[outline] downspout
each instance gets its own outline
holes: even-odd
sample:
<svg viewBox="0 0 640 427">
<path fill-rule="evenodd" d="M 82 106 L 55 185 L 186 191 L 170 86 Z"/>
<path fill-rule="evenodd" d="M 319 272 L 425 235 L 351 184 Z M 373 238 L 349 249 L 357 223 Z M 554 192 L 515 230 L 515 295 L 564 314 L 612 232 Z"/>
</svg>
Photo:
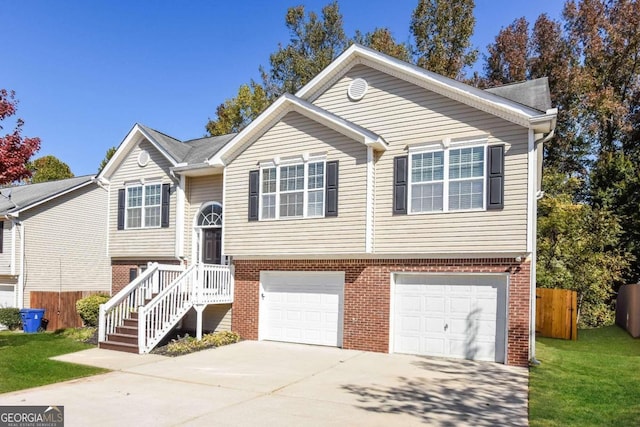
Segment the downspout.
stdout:
<svg viewBox="0 0 640 427">
<path fill-rule="evenodd" d="M 539 365 L 540 363 L 536 358 L 535 328 L 536 322 L 536 280 L 537 270 L 536 266 L 537 260 L 537 201 L 543 197 L 544 191 L 536 191 L 535 197 L 533 201 L 532 247 L 531 257 L 530 278 L 530 335 L 529 339 L 530 347 L 530 363 L 533 365 Z M 550 140 L 554 135 L 556 129 L 552 129 L 546 136 L 534 141 L 534 153 L 537 160 L 537 150 L 541 148 L 541 145 Z M 537 175 L 539 169 L 536 164 L 535 172 L 536 186 L 538 178 Z"/>
</svg>

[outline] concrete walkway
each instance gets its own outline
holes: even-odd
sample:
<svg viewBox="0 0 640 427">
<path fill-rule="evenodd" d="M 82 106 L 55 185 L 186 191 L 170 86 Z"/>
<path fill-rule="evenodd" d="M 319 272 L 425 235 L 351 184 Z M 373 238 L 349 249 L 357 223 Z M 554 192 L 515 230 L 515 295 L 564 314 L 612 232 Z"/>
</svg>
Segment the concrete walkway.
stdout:
<svg viewBox="0 0 640 427">
<path fill-rule="evenodd" d="M 0 405 L 64 405 L 66 426 L 167 426 L 182 425 L 205 426 L 387 426 L 433 425 L 437 426 L 486 425 L 527 425 L 527 370 L 489 363 L 454 361 L 415 356 L 372 353 L 331 348 L 269 342 L 246 341 L 237 344 L 174 358 L 152 355 L 140 356 L 106 350 L 94 349 L 57 357 L 61 360 L 113 369 L 111 373 L 32 389 L 0 395 Z"/>
</svg>

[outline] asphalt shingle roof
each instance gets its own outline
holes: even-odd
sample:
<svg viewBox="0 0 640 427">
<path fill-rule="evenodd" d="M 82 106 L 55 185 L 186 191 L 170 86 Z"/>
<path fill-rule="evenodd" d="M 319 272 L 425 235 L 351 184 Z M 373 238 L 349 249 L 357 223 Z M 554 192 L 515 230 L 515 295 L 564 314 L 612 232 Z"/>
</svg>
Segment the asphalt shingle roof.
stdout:
<svg viewBox="0 0 640 427">
<path fill-rule="evenodd" d="M 158 145 L 178 163 L 184 163 L 189 166 L 202 164 L 214 155 L 236 136 L 236 133 L 212 137 L 206 137 L 188 140 L 184 142 L 144 125 L 138 124 L 140 128 L 155 140 Z M 509 100 L 540 111 L 545 112 L 552 107 L 547 77 L 485 89 L 485 91 Z"/>
<path fill-rule="evenodd" d="M 140 124 L 138 124 L 141 129 L 149 134 L 176 162 L 180 162 L 189 150 L 181 141 L 156 130 Z"/>
<path fill-rule="evenodd" d="M 190 146 L 190 150 L 181 161 L 190 165 L 203 162 L 211 157 L 215 154 L 231 140 L 237 133 L 230 134 L 212 137 L 206 137 L 187 141 L 183 144 Z"/>
<path fill-rule="evenodd" d="M 61 180 L 34 184 L 20 185 L 0 189 L 0 215 L 22 210 L 34 204 L 70 190 L 92 180 L 93 175 L 88 175 Z"/>
<path fill-rule="evenodd" d="M 546 77 L 523 82 L 508 84 L 491 88 L 485 89 L 486 91 L 526 106 L 545 112 L 552 107 L 548 82 L 548 78 Z"/>
</svg>

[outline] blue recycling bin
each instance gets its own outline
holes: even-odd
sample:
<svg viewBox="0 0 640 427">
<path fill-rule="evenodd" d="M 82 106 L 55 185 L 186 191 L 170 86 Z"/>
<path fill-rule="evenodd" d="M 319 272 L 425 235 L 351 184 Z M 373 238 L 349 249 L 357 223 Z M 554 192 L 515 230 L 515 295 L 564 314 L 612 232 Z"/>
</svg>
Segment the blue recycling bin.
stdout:
<svg viewBox="0 0 640 427">
<path fill-rule="evenodd" d="M 23 328 L 24 333 L 36 333 L 41 326 L 42 319 L 44 315 L 45 309 L 21 309 L 20 312 L 22 320 Z"/>
</svg>

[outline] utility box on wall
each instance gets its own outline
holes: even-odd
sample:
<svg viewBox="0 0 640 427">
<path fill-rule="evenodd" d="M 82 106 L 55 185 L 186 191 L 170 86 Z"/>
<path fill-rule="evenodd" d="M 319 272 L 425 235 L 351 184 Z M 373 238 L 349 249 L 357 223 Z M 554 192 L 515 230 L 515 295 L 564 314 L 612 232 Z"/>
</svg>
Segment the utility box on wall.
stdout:
<svg viewBox="0 0 640 427">
<path fill-rule="evenodd" d="M 631 285 L 624 285 L 619 289 L 616 305 L 616 324 L 628 331 L 632 337 L 636 338 L 640 337 L 640 284 L 635 284 Z"/>
</svg>

